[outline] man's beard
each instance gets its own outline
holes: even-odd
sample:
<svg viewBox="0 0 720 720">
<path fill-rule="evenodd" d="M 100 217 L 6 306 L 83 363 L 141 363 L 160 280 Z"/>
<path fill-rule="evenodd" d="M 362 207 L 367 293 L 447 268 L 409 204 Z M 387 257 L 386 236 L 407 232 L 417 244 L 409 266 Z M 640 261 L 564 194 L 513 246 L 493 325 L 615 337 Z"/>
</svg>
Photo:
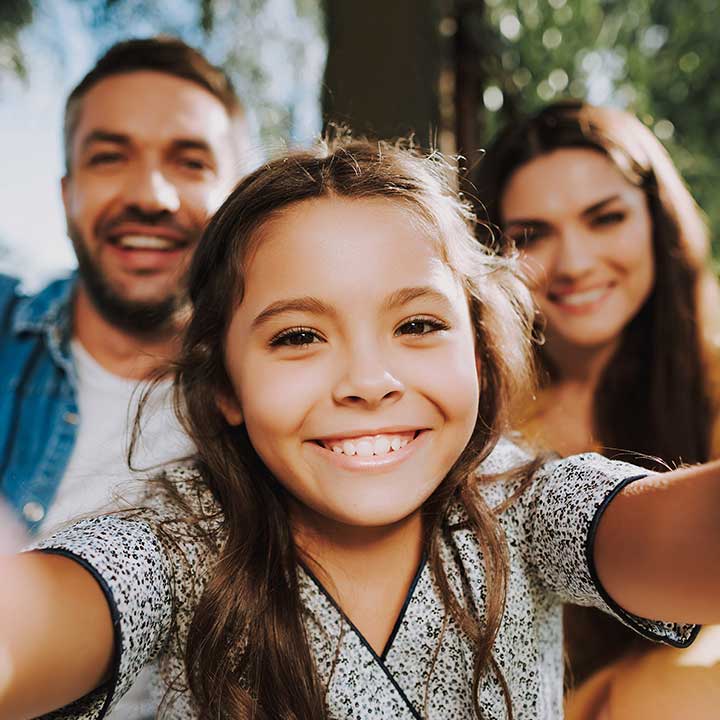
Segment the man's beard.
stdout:
<svg viewBox="0 0 720 720">
<path fill-rule="evenodd" d="M 83 285 L 94 307 L 107 322 L 128 334 L 142 336 L 164 331 L 172 325 L 174 319 L 187 302 L 186 277 L 179 278 L 176 290 L 160 300 L 150 301 L 131 300 L 122 296 L 111 284 L 99 263 L 92 255 L 79 229 L 68 217 L 67 230 L 77 256 L 79 273 Z"/>
</svg>

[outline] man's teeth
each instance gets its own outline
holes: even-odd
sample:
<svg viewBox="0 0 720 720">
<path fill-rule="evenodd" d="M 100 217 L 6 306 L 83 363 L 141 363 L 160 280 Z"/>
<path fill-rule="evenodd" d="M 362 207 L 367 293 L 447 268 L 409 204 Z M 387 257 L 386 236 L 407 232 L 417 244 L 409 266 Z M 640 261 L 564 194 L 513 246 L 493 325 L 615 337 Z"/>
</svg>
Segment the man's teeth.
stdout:
<svg viewBox="0 0 720 720">
<path fill-rule="evenodd" d="M 392 451 L 397 451 L 409 443 L 412 439 L 412 434 L 405 434 L 401 435 L 384 435 L 357 437 L 351 440 L 335 441 L 326 442 L 324 445 L 337 454 L 343 454 L 349 456 L 370 457 L 372 456 L 385 455 Z"/>
<path fill-rule="evenodd" d="M 609 288 L 605 287 L 592 290 L 581 292 L 557 296 L 557 301 L 562 304 L 573 306 L 579 306 L 592 303 L 600 299 L 605 295 Z"/>
<path fill-rule="evenodd" d="M 161 250 L 174 249 L 176 243 L 169 239 L 155 236 L 137 235 L 127 235 L 119 238 L 117 244 L 122 247 L 132 249 Z"/>
</svg>

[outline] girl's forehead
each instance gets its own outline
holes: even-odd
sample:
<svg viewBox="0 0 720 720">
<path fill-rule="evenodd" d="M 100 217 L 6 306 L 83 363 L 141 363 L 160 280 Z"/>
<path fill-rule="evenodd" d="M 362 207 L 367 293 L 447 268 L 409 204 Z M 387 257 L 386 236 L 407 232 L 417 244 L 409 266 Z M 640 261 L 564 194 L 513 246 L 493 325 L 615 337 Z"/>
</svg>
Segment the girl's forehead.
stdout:
<svg viewBox="0 0 720 720">
<path fill-rule="evenodd" d="M 407 204 L 381 198 L 359 199 L 324 197 L 296 203 L 274 217 L 261 228 L 245 265 L 245 302 L 259 301 L 273 294 L 304 293 L 355 296 L 365 293 L 366 301 L 405 286 L 432 285 L 455 297 L 460 285 L 454 273 L 443 259 L 439 241 L 423 218 Z"/>
</svg>

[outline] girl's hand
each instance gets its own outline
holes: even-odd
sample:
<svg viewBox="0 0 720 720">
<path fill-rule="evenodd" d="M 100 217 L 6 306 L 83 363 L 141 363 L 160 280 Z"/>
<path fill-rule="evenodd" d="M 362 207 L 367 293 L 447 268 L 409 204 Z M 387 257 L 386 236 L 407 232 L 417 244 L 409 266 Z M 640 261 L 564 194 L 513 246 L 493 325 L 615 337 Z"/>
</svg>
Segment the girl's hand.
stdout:
<svg viewBox="0 0 720 720">
<path fill-rule="evenodd" d="M 643 617 L 682 623 L 720 624 L 720 460 L 710 463 L 649 476 L 628 485 L 610 502 L 601 518 L 595 540 L 594 555 L 598 575 L 605 589 L 617 603 L 627 611 Z"/>
<path fill-rule="evenodd" d="M 110 669 L 114 639 L 110 611 L 102 590 L 91 574 L 78 563 L 66 557 L 38 552 L 15 554 L 29 540 L 6 506 L 0 504 L 0 719 L 5 720 L 23 720 L 45 714 L 83 696 L 101 684 Z"/>
</svg>

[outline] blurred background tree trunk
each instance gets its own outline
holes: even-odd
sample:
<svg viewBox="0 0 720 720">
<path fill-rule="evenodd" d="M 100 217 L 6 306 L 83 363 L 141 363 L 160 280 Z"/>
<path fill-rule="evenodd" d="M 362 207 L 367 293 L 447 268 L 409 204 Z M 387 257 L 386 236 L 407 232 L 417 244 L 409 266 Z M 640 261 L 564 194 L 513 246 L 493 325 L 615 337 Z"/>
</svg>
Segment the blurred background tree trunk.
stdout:
<svg viewBox="0 0 720 720">
<path fill-rule="evenodd" d="M 414 132 L 418 143 L 426 147 L 431 145 L 439 123 L 438 83 L 442 61 L 439 25 L 443 16 L 440 0 L 324 0 L 328 53 L 322 102 L 325 121 L 346 122 L 356 134 L 366 133 L 382 137 L 392 137 Z"/>
</svg>

